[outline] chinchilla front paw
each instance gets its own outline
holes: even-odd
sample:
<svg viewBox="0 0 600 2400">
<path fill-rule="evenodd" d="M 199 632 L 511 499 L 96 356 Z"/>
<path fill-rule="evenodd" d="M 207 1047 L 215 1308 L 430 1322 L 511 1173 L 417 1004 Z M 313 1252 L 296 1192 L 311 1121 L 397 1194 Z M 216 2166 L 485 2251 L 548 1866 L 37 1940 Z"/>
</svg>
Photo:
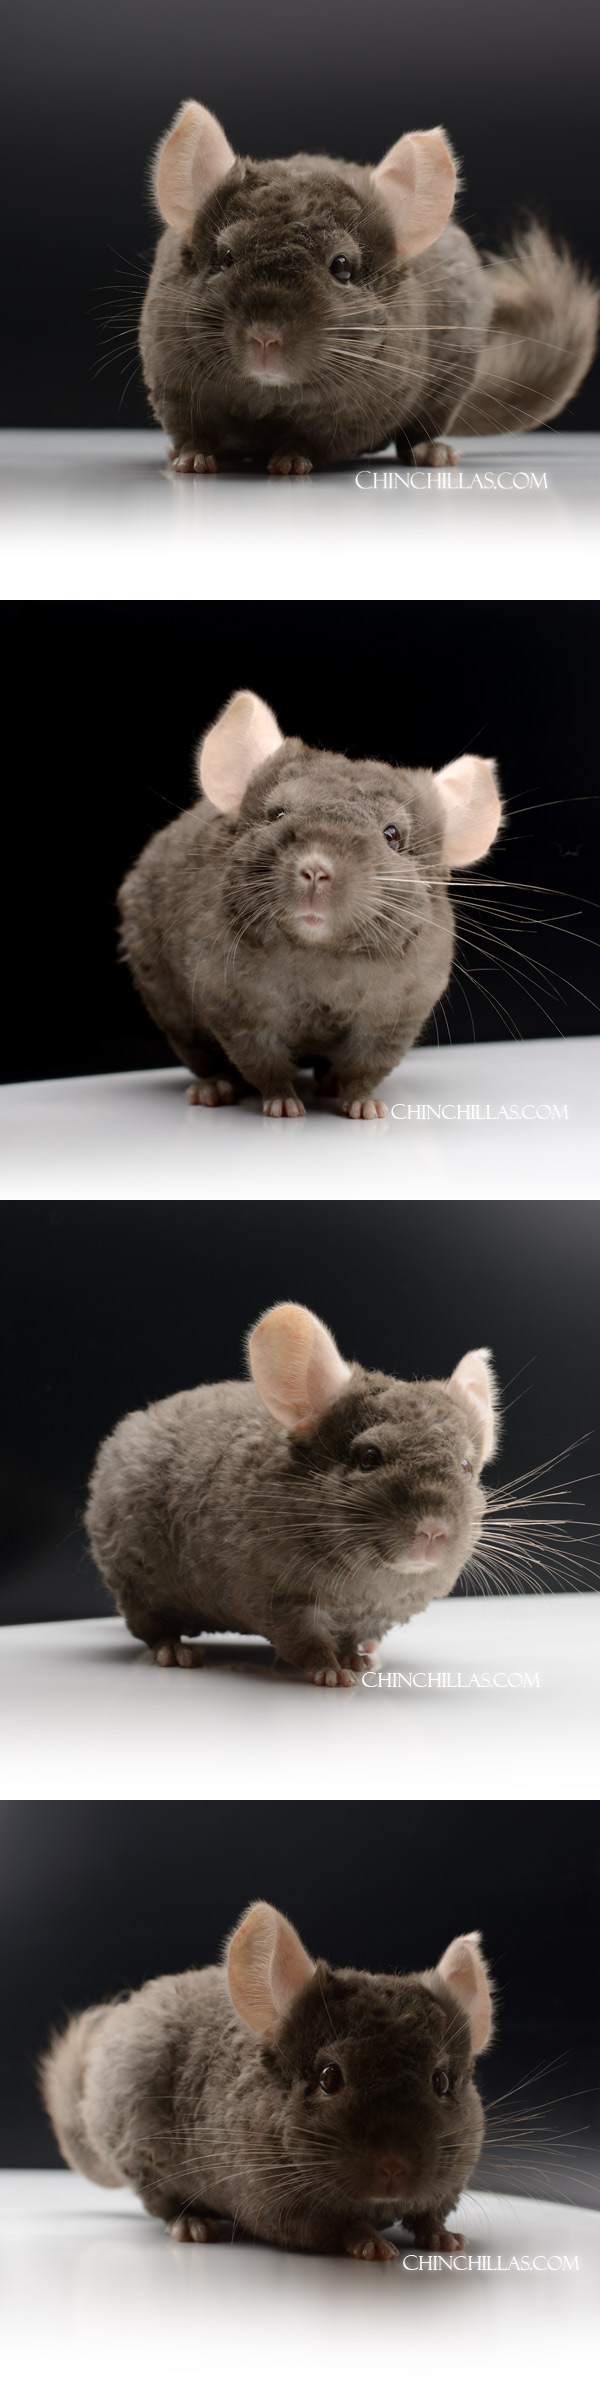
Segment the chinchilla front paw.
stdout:
<svg viewBox="0 0 600 2400">
<path fill-rule="evenodd" d="M 371 1120 L 385 1118 L 388 1113 L 387 1105 L 368 1091 L 361 1096 L 341 1096 L 341 1105 L 342 1113 L 353 1119 L 367 1119 Z"/>
<path fill-rule="evenodd" d="M 202 2218 L 193 2214 L 182 2214 L 168 2222 L 165 2229 L 170 2237 L 180 2243 L 185 2242 L 203 2243 L 219 2241 L 220 2237 L 219 2219 Z"/>
<path fill-rule="evenodd" d="M 288 1093 L 271 1095 L 263 1098 L 262 1106 L 263 1114 L 273 1118 L 295 1118 L 304 1117 L 306 1113 L 303 1103 L 294 1091 Z"/>
<path fill-rule="evenodd" d="M 413 455 L 414 464 L 418 467 L 442 468 L 446 466 L 457 466 L 459 458 L 459 452 L 447 442 L 433 441 L 424 441 L 416 445 Z"/>
<path fill-rule="evenodd" d="M 168 1639 L 157 1643 L 152 1650 L 153 1660 L 162 1667 L 171 1667 L 192 1668 L 204 1664 L 204 1653 L 197 1642 L 190 1644 L 178 1639 Z"/>
<path fill-rule="evenodd" d="M 399 2254 L 397 2246 L 382 2236 L 368 2230 L 357 2238 L 350 2241 L 346 2246 L 346 2255 L 370 2261 L 386 2262 L 396 2260 Z"/>
<path fill-rule="evenodd" d="M 268 463 L 268 471 L 269 475 L 290 476 L 301 476 L 310 474 L 312 470 L 312 462 L 307 456 L 297 453 L 273 454 Z"/>
<path fill-rule="evenodd" d="M 218 472 L 217 458 L 211 453 L 204 453 L 191 442 L 183 445 L 177 450 L 172 448 L 169 455 L 169 462 L 175 472 L 182 474 L 214 474 Z"/>
<path fill-rule="evenodd" d="M 190 1105 L 199 1105 L 211 1108 L 236 1104 L 241 1095 L 241 1087 L 236 1087 L 230 1079 L 225 1077 L 208 1077 L 198 1081 L 189 1088 L 188 1097 Z"/>
</svg>

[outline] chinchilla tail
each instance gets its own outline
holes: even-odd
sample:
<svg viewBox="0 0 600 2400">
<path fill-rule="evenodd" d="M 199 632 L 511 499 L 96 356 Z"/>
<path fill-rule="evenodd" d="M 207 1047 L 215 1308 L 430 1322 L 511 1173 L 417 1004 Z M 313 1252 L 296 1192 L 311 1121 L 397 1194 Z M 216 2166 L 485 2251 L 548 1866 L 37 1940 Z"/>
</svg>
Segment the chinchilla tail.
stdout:
<svg viewBox="0 0 600 2400">
<path fill-rule="evenodd" d="M 454 435 L 506 434 L 540 426 L 560 413 L 579 388 L 593 360 L 596 346 L 600 294 L 586 273 L 577 266 L 566 248 L 554 246 L 543 227 L 534 222 L 518 237 L 507 253 L 486 259 L 486 271 L 492 302 L 491 320 L 473 385 L 465 394 L 447 430 Z"/>
<path fill-rule="evenodd" d="M 99 2154 L 90 2139 L 85 2120 L 85 2076 L 94 2034 L 108 2012 L 106 2007 L 90 2008 L 71 2020 L 65 2031 L 53 2034 L 48 2048 L 39 2065 L 39 2080 L 42 2097 L 63 2157 L 70 2168 L 105 2186 L 118 2186 L 123 2180 Z"/>
</svg>

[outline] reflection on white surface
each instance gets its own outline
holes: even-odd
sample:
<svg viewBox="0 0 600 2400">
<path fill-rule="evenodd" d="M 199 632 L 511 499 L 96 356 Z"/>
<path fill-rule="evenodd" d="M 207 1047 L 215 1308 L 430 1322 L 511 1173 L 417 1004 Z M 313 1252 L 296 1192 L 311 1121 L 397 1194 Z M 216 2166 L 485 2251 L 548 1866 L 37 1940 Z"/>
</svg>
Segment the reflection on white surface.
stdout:
<svg viewBox="0 0 600 2400">
<path fill-rule="evenodd" d="M 203 477 L 177 477 L 168 466 L 166 438 L 159 432 L 39 432 L 0 435 L 0 490 L 3 522 L 1 595 L 16 598 L 464 598 L 592 598 L 600 589 L 600 435 L 552 433 L 462 442 L 459 476 L 416 471 L 409 481 L 392 457 L 286 480 L 249 472 Z"/>
<path fill-rule="evenodd" d="M 240 1643 L 218 1635 L 202 1642 L 206 1663 L 190 1670 L 159 1668 L 116 1617 L 0 1630 L 0 1796 L 6 1798 L 264 1798 L 591 1798 L 598 1794 L 598 1706 L 600 1694 L 600 1602 L 595 1594 L 546 1597 L 436 1602 L 405 1628 L 393 1630 L 381 1647 L 381 1672 L 395 1681 L 332 1690 L 311 1686 L 284 1669 L 273 1669 L 271 1653 L 258 1637 Z"/>
<path fill-rule="evenodd" d="M 259 1099 L 248 1098 L 238 1108 L 189 1108 L 186 1093 L 192 1079 L 180 1068 L 0 1087 L 0 1198 L 57 1198 L 595 1198 L 600 1197 L 600 1036 L 415 1049 L 381 1088 L 391 1114 L 382 1121 L 352 1123 L 322 1102 L 310 1107 L 304 1120 L 263 1119 Z"/>
<path fill-rule="evenodd" d="M 406 2271 L 407 2247 L 387 2266 L 295 2255 L 243 2243 L 202 2247 L 174 2245 L 129 2193 L 103 2193 L 67 2172 L 0 2174 L 0 2275 L 4 2296 L 3 2352 L 10 2372 L 10 2400 L 32 2400 L 33 2391 L 54 2395 L 164 2395 L 176 2389 L 247 2400 L 278 2393 L 292 2400 L 333 2389 L 358 2400 L 367 2393 L 412 2388 L 458 2400 L 481 2387 L 493 2400 L 507 2389 L 563 2394 L 578 2366 L 576 2389 L 586 2390 L 597 2330 L 600 2218 L 588 2210 L 483 2193 L 467 2193 L 453 2222 L 467 2235 L 468 2257 L 490 2259 L 490 2268 L 454 2272 Z M 508 2263 L 525 2258 L 555 2263 L 522 2269 Z"/>
</svg>

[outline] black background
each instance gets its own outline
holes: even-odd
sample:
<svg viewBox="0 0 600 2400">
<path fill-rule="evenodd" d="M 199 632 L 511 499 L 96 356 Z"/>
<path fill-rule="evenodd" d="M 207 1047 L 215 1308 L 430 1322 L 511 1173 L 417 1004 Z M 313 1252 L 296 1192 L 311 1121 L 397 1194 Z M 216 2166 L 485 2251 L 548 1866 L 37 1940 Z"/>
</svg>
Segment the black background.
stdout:
<svg viewBox="0 0 600 2400">
<path fill-rule="evenodd" d="M 195 742 L 236 687 L 250 684 L 273 706 L 283 729 L 319 746 L 437 768 L 466 749 L 498 756 L 510 821 L 489 859 L 473 871 L 500 912 L 491 921 L 507 948 L 492 967 L 476 900 L 457 908 L 463 931 L 450 993 L 426 1029 L 426 1040 L 464 1042 L 598 1032 L 598 828 L 597 612 L 584 604 L 270 604 L 103 604 L 5 607 L 2 628 L 12 865 L 4 877 L 5 978 L 0 1075 L 3 1082 L 172 1063 L 172 1053 L 149 1020 L 116 953 L 115 895 L 121 878 L 149 836 L 196 797 L 191 769 Z M 513 888 L 487 891 L 489 876 Z"/>
<path fill-rule="evenodd" d="M 64 2022 L 68 2013 L 149 1977 L 212 1962 L 241 1910 L 262 1895 L 291 1916 L 310 1952 L 338 1964 L 401 1972 L 432 1965 L 455 1934 L 479 1925 L 498 1987 L 499 2025 L 496 2046 L 480 2062 L 477 2075 L 484 2096 L 494 2099 L 527 2075 L 542 2073 L 509 2110 L 550 2102 L 550 2118 L 540 2117 L 534 2145 L 490 2151 L 477 2172 L 480 2184 L 597 2204 L 599 2183 L 592 2131 L 598 2118 L 594 1930 L 599 1880 L 598 1809 L 578 1804 L 480 1804 L 195 1803 L 5 1804 L 0 1811 L 0 1897 L 5 1965 L 0 2003 L 1 2165 L 42 2166 L 60 2163 L 35 2093 L 35 2062 L 51 2025 Z"/>
<path fill-rule="evenodd" d="M 6 370 L 3 413 L 9 425 L 144 425 L 147 407 L 138 373 L 125 391 L 133 360 L 120 351 L 120 363 L 95 376 L 106 342 L 99 322 L 123 302 L 126 320 L 135 322 L 158 225 L 146 197 L 147 160 L 183 97 L 196 96 L 221 117 L 234 148 L 260 156 L 317 148 L 365 161 L 378 159 L 402 131 L 443 122 L 464 162 L 467 184 L 459 204 L 461 220 L 478 243 L 499 245 L 524 210 L 537 212 L 593 266 L 600 257 L 600 195 L 597 176 L 598 13 L 593 1 L 505 0 L 502 8 L 484 9 L 474 0 L 433 0 L 421 11 L 387 0 L 340 9 L 338 0 L 302 0 L 301 12 L 282 13 L 279 0 L 231 0 L 226 10 L 200 10 L 193 0 L 91 0 L 20 0 L 6 24 L 0 144 L 5 179 L 6 285 L 2 311 Z M 598 423 L 599 366 L 562 421 L 574 429 Z"/>
<path fill-rule="evenodd" d="M 449 1375 L 466 1349 L 489 1343 L 495 1355 L 506 1411 L 501 1453 L 486 1478 L 494 1484 L 530 1470 L 591 1431 L 592 1437 L 542 1483 L 593 1476 L 573 1488 L 589 1531 L 598 1518 L 600 1297 L 597 1208 L 594 1203 L 348 1203 L 5 1203 L 0 1211 L 1 1310 L 5 1365 L 0 1411 L 0 1622 L 13 1623 L 98 1615 L 113 1608 L 85 1548 L 80 1516 L 96 1445 L 124 1412 L 185 1387 L 244 1374 L 244 1332 L 262 1311 L 287 1297 L 308 1306 L 330 1323 L 343 1355 L 403 1377 Z M 581 1548 L 578 1568 L 567 1566 L 557 1588 L 593 1587 L 599 1571 L 599 1538 L 591 1533 L 591 1553 Z"/>
</svg>

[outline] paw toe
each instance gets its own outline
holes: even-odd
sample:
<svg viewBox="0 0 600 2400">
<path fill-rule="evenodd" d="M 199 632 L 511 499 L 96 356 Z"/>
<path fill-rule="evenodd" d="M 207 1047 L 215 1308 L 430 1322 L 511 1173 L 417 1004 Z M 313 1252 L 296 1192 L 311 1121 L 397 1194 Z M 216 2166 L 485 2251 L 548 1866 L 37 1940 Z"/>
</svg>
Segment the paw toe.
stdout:
<svg viewBox="0 0 600 2400">
<path fill-rule="evenodd" d="M 268 471 L 270 475 L 291 476 L 305 475 L 311 473 L 311 461 L 302 454 L 283 454 L 279 456 L 275 455 L 268 461 Z"/>
<path fill-rule="evenodd" d="M 373 1120 L 385 1117 L 387 1113 L 387 1105 L 370 1094 L 363 1097 L 342 1102 L 342 1109 L 352 1120 Z"/>
</svg>

